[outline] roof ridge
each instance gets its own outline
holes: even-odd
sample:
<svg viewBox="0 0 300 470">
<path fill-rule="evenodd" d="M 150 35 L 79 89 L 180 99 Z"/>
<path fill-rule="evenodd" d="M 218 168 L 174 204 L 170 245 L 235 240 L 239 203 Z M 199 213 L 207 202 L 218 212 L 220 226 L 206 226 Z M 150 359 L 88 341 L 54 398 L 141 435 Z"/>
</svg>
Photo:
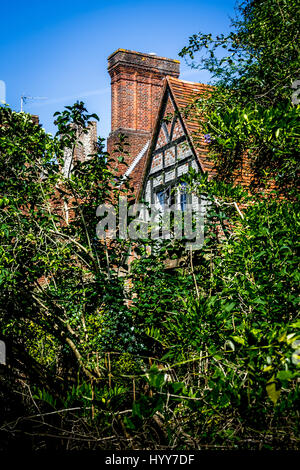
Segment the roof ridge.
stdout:
<svg viewBox="0 0 300 470">
<path fill-rule="evenodd" d="M 169 75 L 165 78 L 169 81 L 175 81 L 189 84 L 194 85 L 202 86 L 207 87 L 212 87 L 212 85 L 210 85 L 198 82 L 194 82 L 185 80 L 178 78 L 173 77 Z"/>
<path fill-rule="evenodd" d="M 150 143 L 150 140 L 148 140 L 144 146 L 135 158 L 129 167 L 126 171 L 123 176 L 123 178 L 127 178 L 131 173 L 135 167 L 139 162 L 144 155 L 147 150 Z"/>
</svg>

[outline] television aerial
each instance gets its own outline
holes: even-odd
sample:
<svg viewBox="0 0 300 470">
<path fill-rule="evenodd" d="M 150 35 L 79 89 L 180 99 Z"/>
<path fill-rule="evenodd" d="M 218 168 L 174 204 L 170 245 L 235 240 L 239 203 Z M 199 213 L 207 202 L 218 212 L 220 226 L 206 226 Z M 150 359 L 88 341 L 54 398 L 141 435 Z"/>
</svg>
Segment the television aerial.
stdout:
<svg viewBox="0 0 300 470">
<path fill-rule="evenodd" d="M 22 95 L 21 98 L 21 112 L 23 112 L 23 108 L 27 101 L 30 100 L 44 100 L 49 98 L 45 97 L 35 97 Z"/>
</svg>

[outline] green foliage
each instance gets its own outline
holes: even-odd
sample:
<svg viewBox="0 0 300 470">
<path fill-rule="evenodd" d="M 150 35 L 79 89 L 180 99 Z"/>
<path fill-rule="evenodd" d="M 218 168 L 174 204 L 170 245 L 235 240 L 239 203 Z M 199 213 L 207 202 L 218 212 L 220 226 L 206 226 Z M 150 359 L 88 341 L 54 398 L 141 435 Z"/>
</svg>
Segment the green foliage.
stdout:
<svg viewBox="0 0 300 470">
<path fill-rule="evenodd" d="M 114 250 L 110 250 L 96 238 L 96 210 L 99 204 L 113 201 L 119 179 L 109 165 L 103 142 L 100 138 L 94 152 L 86 162 L 75 162 L 68 177 L 64 177 L 61 170 L 63 163 L 63 150 L 68 146 L 73 156 L 77 146 L 81 144 L 79 137 L 87 131 L 89 119 L 96 117 L 87 113 L 83 103 L 75 103 L 74 107 L 68 107 L 61 113 L 56 113 L 58 132 L 54 138 L 32 122 L 31 117 L 23 113 L 16 113 L 5 107 L 0 107 L 0 192 L 1 196 L 0 245 L 0 315 L 2 334 L 13 337 L 17 335 L 37 360 L 49 364 L 53 362 L 53 350 L 58 344 L 62 354 L 61 361 L 66 361 L 66 369 L 71 356 L 89 375 L 85 366 L 87 355 L 93 351 L 113 348 L 134 350 L 135 334 L 125 301 L 123 281 L 117 276 L 116 267 L 122 263 L 128 247 L 115 243 Z"/>
<path fill-rule="evenodd" d="M 299 9 L 296 1 L 275 0 L 257 1 L 247 0 L 239 4 L 236 18 L 232 20 L 231 29 L 228 35 L 221 34 L 215 37 L 210 34 L 200 33 L 191 37 L 188 45 L 179 54 L 194 59 L 197 52 L 201 53 L 198 65 L 193 65 L 208 70 L 213 76 L 216 89 L 211 92 L 211 96 L 199 100 L 193 112 L 199 117 L 199 125 L 210 144 L 211 154 L 215 159 L 223 178 L 232 176 L 233 170 L 239 167 L 246 151 L 258 180 L 260 190 L 263 178 L 272 176 L 286 194 L 295 193 L 295 185 L 299 172 L 298 159 L 299 121 L 299 105 L 293 104 L 292 97 L 294 91 L 292 86 L 299 76 L 299 51 L 296 38 L 298 34 L 299 16 Z M 204 115 L 206 120 L 200 120 Z"/>
<path fill-rule="evenodd" d="M 172 417 L 180 415 L 183 427 L 185 415 L 188 422 L 184 428 L 189 435 L 197 434 L 203 443 L 215 436 L 215 444 L 226 442 L 243 447 L 243 437 L 236 435 L 236 429 L 243 425 L 249 440 L 254 442 L 253 430 L 266 436 L 266 449 L 274 439 L 270 424 L 274 419 L 279 430 L 281 421 L 286 423 L 295 442 L 299 442 L 297 436 L 295 404 L 299 397 L 299 362 L 294 354 L 300 335 L 298 310 L 299 258 L 299 205 L 286 201 L 273 201 L 267 198 L 251 205 L 229 238 L 212 251 L 213 241 L 208 237 L 201 256 L 196 259 L 195 274 L 197 282 L 201 286 L 199 298 L 188 289 L 182 288 L 182 299 L 177 297 L 177 283 L 181 278 L 180 270 L 173 274 L 174 295 L 169 294 L 169 301 L 176 300 L 171 311 L 164 310 L 153 316 L 153 304 L 144 307 L 142 301 L 140 313 L 144 315 L 145 332 L 154 343 L 151 349 L 165 365 L 165 372 L 171 372 L 171 383 L 165 380 L 163 371 L 154 366 L 147 371 L 148 381 L 158 399 L 165 396 L 164 407 L 160 403 L 159 413 Z M 148 275 L 144 273 L 139 286 L 144 282 L 145 292 L 149 290 Z M 170 281 L 166 275 L 159 280 L 167 286 Z M 224 424 L 231 416 L 231 427 Z M 193 424 L 193 414 L 197 417 L 197 426 Z M 138 407 L 140 420 L 144 412 Z M 136 272 L 141 276 L 143 271 L 136 268 Z M 146 266 L 141 259 L 137 264 Z M 227 433 L 222 432 L 225 425 Z"/>
<path fill-rule="evenodd" d="M 111 167 L 101 139 L 88 162 L 74 164 L 66 178 L 62 176 L 63 149 L 67 147 L 73 156 L 91 117 L 81 102 L 55 114 L 59 134 L 53 138 L 33 123 L 29 115 L 0 107 L 0 313 L 1 333 L 13 351 L 7 368 L 0 376 L 0 397 L 5 406 L 1 431 L 6 441 L 15 446 L 17 431 L 29 448 L 40 449 L 173 449 L 299 449 L 299 418 L 298 413 L 300 368 L 299 271 L 299 203 L 296 193 L 297 171 L 298 107 L 291 102 L 291 82 L 297 78 L 298 52 L 296 41 L 299 12 L 295 1 L 274 0 L 243 2 L 229 34 L 214 38 L 209 34 L 193 35 L 181 54 L 193 58 L 197 51 L 208 51 L 199 64 L 214 74 L 218 87 L 186 112 L 196 114 L 218 169 L 217 178 L 191 171 L 185 178 L 190 191 L 207 199 L 204 248 L 193 252 L 185 249 L 185 243 L 172 240 L 135 242 L 136 259 L 126 277 L 118 276 L 119 268 L 124 268 L 130 245 L 122 239 L 107 244 L 95 238 L 96 208 L 103 202 L 113 203 L 120 192 L 120 180 Z M 234 176 L 246 151 L 255 176 L 252 187 L 245 189 L 236 184 Z M 116 153 L 129 154 L 122 136 Z M 268 186 L 271 179 L 277 184 L 271 193 Z M 33 441 L 26 441 L 24 436 L 34 436 Z M 64 208 L 69 207 L 68 221 Z M 228 52 L 220 55 L 219 48 Z"/>
</svg>

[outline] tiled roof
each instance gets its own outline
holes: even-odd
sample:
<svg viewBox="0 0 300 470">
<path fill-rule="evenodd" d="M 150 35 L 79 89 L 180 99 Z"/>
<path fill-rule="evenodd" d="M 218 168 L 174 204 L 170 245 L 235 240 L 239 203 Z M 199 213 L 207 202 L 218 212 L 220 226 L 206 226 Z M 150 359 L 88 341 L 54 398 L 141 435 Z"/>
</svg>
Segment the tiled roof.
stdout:
<svg viewBox="0 0 300 470">
<path fill-rule="evenodd" d="M 138 194 L 141 196 L 144 182 L 151 159 L 151 153 L 153 150 L 153 143 L 160 122 L 159 120 L 162 112 L 165 93 L 168 87 L 175 102 L 189 138 L 196 155 L 201 168 L 203 171 L 208 173 L 209 177 L 215 176 L 217 172 L 215 168 L 214 162 L 209 155 L 209 144 L 205 141 L 203 131 L 199 125 L 200 115 L 197 116 L 197 109 L 192 106 L 197 98 L 208 96 L 214 88 L 208 85 L 198 83 L 190 82 L 167 76 L 162 95 L 161 103 L 158 111 L 156 123 L 152 136 L 151 142 L 146 156 L 143 157 L 143 175 L 140 181 Z M 251 162 L 246 151 L 239 167 L 234 170 L 233 177 L 235 182 L 247 187 L 255 180 L 255 176 L 251 167 Z M 271 182 L 272 188 L 275 184 Z"/>
<path fill-rule="evenodd" d="M 211 86 L 198 83 L 189 82 L 171 77 L 167 77 L 167 81 L 179 110 L 199 161 L 201 168 L 211 176 L 215 176 L 216 172 L 213 161 L 208 155 L 208 145 L 205 141 L 203 133 L 200 128 L 199 123 L 200 116 L 198 119 L 196 110 L 191 109 L 191 112 L 186 112 L 200 95 L 207 96 L 214 88 Z M 255 176 L 251 168 L 251 164 L 247 152 L 245 152 L 240 166 L 234 170 L 233 175 L 235 182 L 247 187 L 255 180 Z M 270 183 L 273 188 L 274 184 L 270 182 Z"/>
<path fill-rule="evenodd" d="M 156 122 L 148 150 L 147 154 L 143 156 L 143 159 L 139 161 L 139 165 L 143 161 L 142 177 L 138 184 L 138 200 L 142 193 L 144 181 L 151 158 L 153 140 L 159 125 L 159 120 L 166 91 L 169 88 L 185 126 L 187 132 L 199 161 L 200 166 L 203 171 L 212 175 L 216 172 L 213 168 L 214 164 L 208 156 L 208 146 L 204 139 L 204 134 L 200 132 L 198 120 L 192 110 L 190 112 L 185 112 L 194 102 L 198 98 L 200 94 L 208 94 L 213 87 L 207 85 L 198 83 L 185 81 L 169 76 L 167 76 L 165 80 L 165 85 L 162 92 L 161 101 L 157 115 Z"/>
<path fill-rule="evenodd" d="M 187 131 L 192 142 L 200 164 L 202 169 L 210 174 L 214 174 L 214 163 L 208 156 L 208 147 L 204 139 L 204 136 L 199 127 L 199 121 L 197 118 L 195 110 L 189 109 L 200 95 L 207 96 L 213 88 L 208 85 L 181 80 L 171 77 L 167 77 L 167 81 L 179 110 Z"/>
</svg>

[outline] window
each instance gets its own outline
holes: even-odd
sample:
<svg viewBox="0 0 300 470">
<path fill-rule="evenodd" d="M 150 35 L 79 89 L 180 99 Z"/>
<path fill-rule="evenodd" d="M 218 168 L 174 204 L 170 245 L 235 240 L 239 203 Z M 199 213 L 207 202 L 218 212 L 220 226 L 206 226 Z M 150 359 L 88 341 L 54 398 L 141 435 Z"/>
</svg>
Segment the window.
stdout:
<svg viewBox="0 0 300 470">
<path fill-rule="evenodd" d="M 180 183 L 179 192 L 179 199 L 180 207 L 181 211 L 185 211 L 187 203 L 187 184 L 186 182 L 182 182 Z"/>
<path fill-rule="evenodd" d="M 156 192 L 156 200 L 158 204 L 161 209 L 165 209 L 175 205 L 176 201 L 176 197 L 175 186 L 171 185 L 166 188 L 165 189 L 158 192 Z"/>
<path fill-rule="evenodd" d="M 155 200 L 160 210 L 164 210 L 164 209 L 177 206 L 176 207 L 182 211 L 185 211 L 188 201 L 187 186 L 187 182 L 180 182 L 180 186 L 174 185 L 170 185 L 164 189 L 159 191 L 155 193 Z"/>
<path fill-rule="evenodd" d="M 163 209 L 165 205 L 165 195 L 164 191 L 161 191 L 156 193 L 156 198 L 159 205 L 159 207 Z"/>
<path fill-rule="evenodd" d="M 173 206 L 175 203 L 176 202 L 175 197 L 175 190 L 174 186 L 169 186 L 166 191 L 166 206 L 169 207 Z"/>
</svg>

